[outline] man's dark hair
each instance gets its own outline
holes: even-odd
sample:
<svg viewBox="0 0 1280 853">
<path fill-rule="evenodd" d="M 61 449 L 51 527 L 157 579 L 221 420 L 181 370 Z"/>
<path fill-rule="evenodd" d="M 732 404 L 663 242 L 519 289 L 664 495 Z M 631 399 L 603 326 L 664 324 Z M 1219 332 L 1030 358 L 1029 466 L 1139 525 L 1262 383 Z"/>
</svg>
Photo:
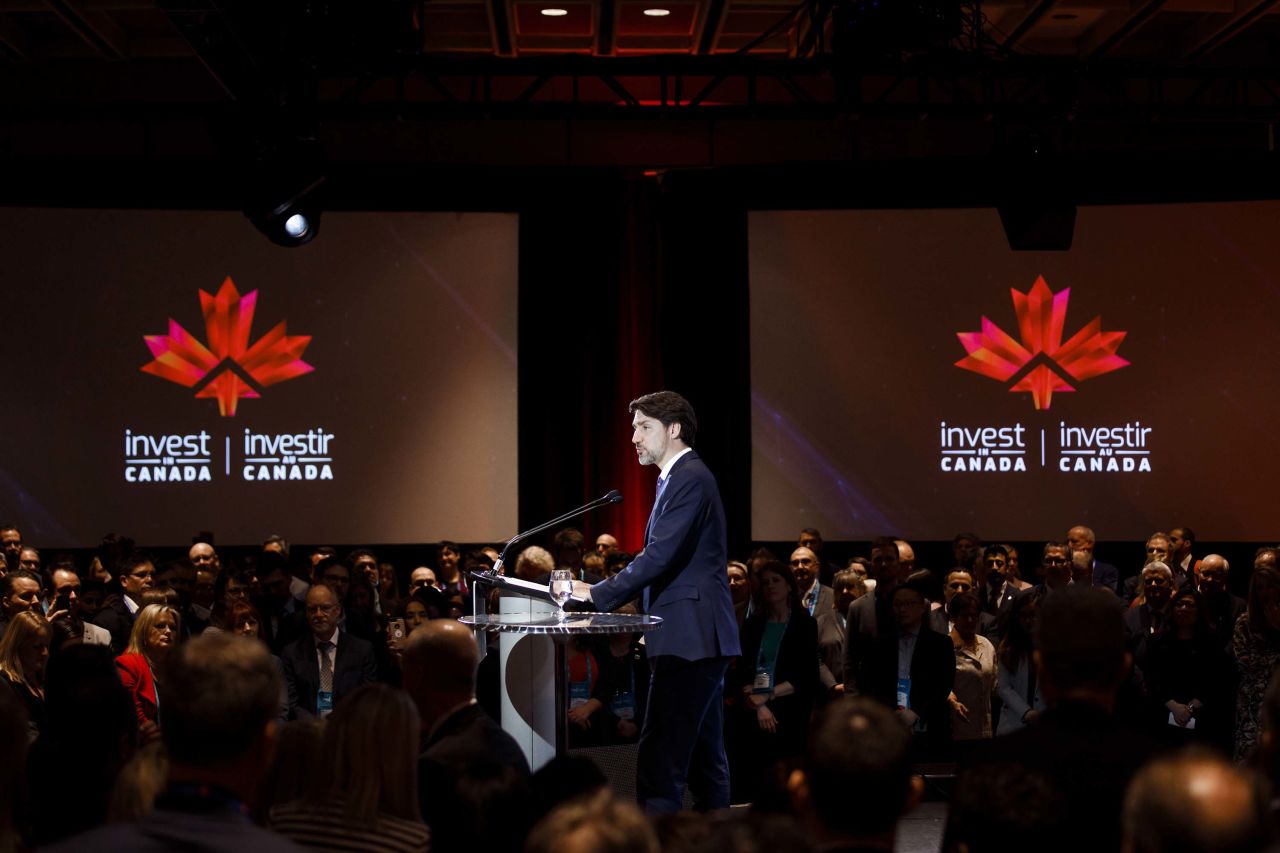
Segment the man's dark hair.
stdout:
<svg viewBox="0 0 1280 853">
<path fill-rule="evenodd" d="M 959 532 L 953 538 L 953 545 L 957 544 L 963 540 L 967 540 L 971 542 L 976 546 L 982 546 L 982 539 L 976 533 L 970 532 Z"/>
<path fill-rule="evenodd" d="M 948 616 L 953 623 L 959 614 L 972 610 L 975 614 L 981 612 L 981 601 L 975 592 L 958 592 L 947 605 L 946 610 Z"/>
<path fill-rule="evenodd" d="M 352 574 L 350 567 L 346 564 L 335 557 L 337 556 L 327 556 L 318 561 L 314 566 L 313 575 L 313 583 L 320 583 L 326 571 L 335 566 L 340 567 L 347 571 L 349 575 Z"/>
<path fill-rule="evenodd" d="M 1196 540 L 1195 532 L 1190 527 L 1179 525 L 1170 529 L 1173 530 L 1182 530 L 1182 538 L 1188 541 L 1189 543 L 1194 544 Z"/>
<path fill-rule="evenodd" d="M 1067 817 L 1064 796 L 1048 775 L 1020 764 L 998 762 L 967 768 L 959 777 L 951 800 L 943 847 L 947 851 L 955 851 L 963 843 L 970 852 L 1057 849 L 1052 839 L 1060 836 Z"/>
<path fill-rule="evenodd" d="M 1127 647 L 1122 608 L 1114 595 L 1089 587 L 1072 586 L 1041 599 L 1036 639 L 1044 673 L 1061 690 L 1084 688 L 1114 690 L 1120 681 Z"/>
<path fill-rule="evenodd" d="M 994 556 L 1000 556 L 1007 560 L 1009 555 L 1006 547 L 1002 545 L 994 544 L 985 547 L 982 553 L 982 557 L 984 561 L 989 557 Z"/>
<path fill-rule="evenodd" d="M 680 431 L 678 437 L 685 445 L 692 448 L 696 440 L 697 422 L 693 407 L 683 396 L 671 391 L 659 391 L 642 396 L 629 403 L 629 412 L 633 414 L 637 412 L 657 420 L 666 428 L 675 423 L 680 423 Z"/>
<path fill-rule="evenodd" d="M 345 557 L 345 561 L 349 568 L 353 569 L 357 560 L 364 557 L 372 557 L 376 563 L 377 557 L 373 550 L 366 548 L 357 548 L 350 551 Z"/>
<path fill-rule="evenodd" d="M 206 633 L 178 646 L 164 675 L 164 698 L 161 710 L 161 727 L 164 744 L 175 761 L 196 765 L 209 765 L 242 757 L 259 742 L 268 724 L 278 713 L 282 683 L 266 647 L 258 642 L 228 633 Z"/>
<path fill-rule="evenodd" d="M 831 835 L 854 836 L 876 835 L 892 830 L 905 810 L 911 793 L 912 766 L 909 757 L 910 733 L 887 708 L 867 698 L 858 697 L 829 704 L 813 728 L 803 766 L 813 807 L 821 824 Z"/>
<path fill-rule="evenodd" d="M 284 554 L 272 551 L 264 551 L 257 555 L 255 568 L 257 577 L 262 580 L 277 571 L 283 572 L 287 575 L 289 574 L 288 559 Z"/>
<path fill-rule="evenodd" d="M 1070 546 L 1065 542 L 1050 540 L 1044 544 L 1041 554 L 1042 558 L 1047 551 L 1051 549 L 1060 549 L 1066 551 L 1069 558 L 1072 553 Z"/>
<path fill-rule="evenodd" d="M 40 576 L 30 571 L 20 569 L 5 574 L 0 580 L 0 598 L 7 598 L 12 595 L 17 580 L 22 579 L 33 581 L 43 588 Z"/>
<path fill-rule="evenodd" d="M 605 557 L 605 569 L 606 573 L 612 573 L 616 566 L 619 571 L 629 565 L 632 560 L 632 555 L 627 552 L 618 550 L 609 552 Z"/>
<path fill-rule="evenodd" d="M 802 537 L 807 535 L 822 542 L 822 537 L 820 532 L 817 528 L 807 527 L 801 529 L 800 534 Z"/>
<path fill-rule="evenodd" d="M 158 564 L 150 554 L 141 550 L 136 550 L 121 560 L 119 564 L 118 576 L 122 578 L 131 575 L 134 570 L 138 567 L 145 564 L 150 564 L 155 568 Z"/>
<path fill-rule="evenodd" d="M 881 536 L 876 538 L 871 542 L 870 551 L 883 550 L 891 550 L 895 555 L 899 554 L 897 543 L 892 537 L 885 536 Z"/>
<path fill-rule="evenodd" d="M 585 538 L 582 532 L 575 528 L 569 527 L 556 532 L 553 542 L 557 555 L 561 549 L 567 547 L 574 547 L 580 550 L 585 550 Z"/>
<path fill-rule="evenodd" d="M 13 524 L 5 524 L 0 527 L 0 534 L 9 531 L 13 531 L 18 533 L 21 538 L 21 530 L 17 525 Z"/>
</svg>

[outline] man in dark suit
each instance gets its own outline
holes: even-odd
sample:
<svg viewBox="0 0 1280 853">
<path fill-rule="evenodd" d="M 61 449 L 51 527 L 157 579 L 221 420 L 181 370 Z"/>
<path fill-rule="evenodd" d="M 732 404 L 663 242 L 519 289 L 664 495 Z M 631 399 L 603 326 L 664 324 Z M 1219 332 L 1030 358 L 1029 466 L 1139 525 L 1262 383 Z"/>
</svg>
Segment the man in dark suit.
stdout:
<svg viewBox="0 0 1280 853">
<path fill-rule="evenodd" d="M 1227 648 L 1231 641 L 1237 620 L 1247 607 L 1243 599 L 1230 593 L 1228 589 L 1229 562 L 1220 555 L 1210 554 L 1200 560 L 1195 569 L 1196 587 L 1203 600 L 1209 625 L 1218 639 L 1218 648 Z"/>
<path fill-rule="evenodd" d="M 432 831 L 432 847 L 440 851 L 503 849 L 502 837 L 523 837 L 522 827 L 504 827 L 499 824 L 521 821 L 519 812 L 496 814 L 497 820 L 482 820 L 486 803 L 476 802 L 476 791 L 485 790 L 515 804 L 526 799 L 530 768 L 517 742 L 480 708 L 475 699 L 478 648 L 471 631 L 453 620 L 429 620 L 409 636 L 402 655 L 403 687 L 419 708 L 422 730 L 422 748 L 419 760 L 419 793 L 422 815 Z M 485 785 L 473 784 L 478 778 L 486 781 Z"/>
<path fill-rule="evenodd" d="M 1121 611 L 1113 594 L 1075 584 L 1042 599 L 1035 656 L 1042 690 L 1050 708 L 1020 731 L 994 739 L 973 759 L 976 764 L 1011 762 L 1049 775 L 1061 790 L 1067 812 L 1062 835 L 1052 849 L 1085 850 L 1120 850 L 1120 814 L 1126 784 L 1136 770 L 1154 754 L 1154 745 L 1141 734 L 1125 729 L 1115 717 L 1116 696 L 1133 662 L 1126 649 L 1126 632 Z"/>
<path fill-rule="evenodd" d="M 141 553 L 135 553 L 122 563 L 119 579 L 123 594 L 110 597 L 94 619 L 93 623 L 105 629 L 111 634 L 111 645 L 116 654 L 123 654 L 128 644 L 136 614 L 140 608 L 143 593 L 153 586 L 156 573 L 155 565 L 151 558 Z"/>
<path fill-rule="evenodd" d="M 306 601 L 306 616 L 310 632 L 284 648 L 281 656 L 286 684 L 289 719 L 303 719 L 327 716 L 342 698 L 359 687 L 376 680 L 377 666 L 373 646 L 368 642 L 338 630 L 342 607 L 333 589 L 323 584 L 316 584 L 308 590 Z"/>
<path fill-rule="evenodd" d="M 727 542 L 724 512 L 714 477 L 693 450 L 697 424 L 692 406 L 678 394 L 662 390 L 631 402 L 634 447 L 640 463 L 660 468 L 655 504 L 646 530 L 644 550 L 620 573 L 596 585 L 576 584 L 575 592 L 603 611 L 612 610 L 643 592 L 644 612 L 665 619 L 662 627 L 645 638 L 652 672 L 648 706 L 637 755 L 637 795 L 650 815 L 680 810 L 686 782 L 699 808 L 721 808 L 729 806 L 728 764 L 723 742 L 723 680 L 731 659 L 741 654 L 737 622 L 727 579 Z"/>
<path fill-rule="evenodd" d="M 1113 565 L 1097 561 L 1094 555 L 1096 536 L 1092 529 L 1083 525 L 1077 525 L 1068 530 L 1067 541 L 1073 554 L 1080 552 L 1087 553 L 1089 562 L 1091 566 L 1091 582 L 1094 587 L 1109 589 L 1113 592 L 1118 592 L 1118 569 Z"/>
<path fill-rule="evenodd" d="M 843 681 L 847 695 L 857 695 L 860 688 L 858 677 L 864 656 L 878 637 L 882 628 L 890 626 L 893 620 L 888 596 L 905 579 L 907 572 L 900 560 L 900 551 L 897 543 L 893 538 L 879 537 L 872 544 L 868 576 L 876 582 L 874 594 L 860 596 L 849 607 L 847 612 L 844 674 Z"/>
</svg>

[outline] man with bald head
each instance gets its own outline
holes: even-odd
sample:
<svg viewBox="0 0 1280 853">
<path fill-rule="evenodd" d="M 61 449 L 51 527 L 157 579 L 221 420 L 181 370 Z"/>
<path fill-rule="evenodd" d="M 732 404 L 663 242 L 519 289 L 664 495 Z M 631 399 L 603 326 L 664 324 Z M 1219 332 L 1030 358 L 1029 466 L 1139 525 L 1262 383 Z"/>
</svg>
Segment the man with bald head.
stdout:
<svg viewBox="0 0 1280 853">
<path fill-rule="evenodd" d="M 377 666 L 373 648 L 369 642 L 339 630 L 339 624 L 342 618 L 342 604 L 332 587 L 317 582 L 308 590 L 305 603 L 305 616 L 309 632 L 283 648 L 281 656 L 286 684 L 290 719 L 326 718 L 342 699 L 362 685 L 376 681 Z"/>
<path fill-rule="evenodd" d="M 1073 560 L 1079 559 L 1082 563 L 1087 562 L 1091 568 L 1091 585 L 1100 588 L 1109 589 L 1113 592 L 1118 592 L 1118 569 L 1112 564 L 1100 562 L 1093 556 L 1097 537 L 1092 529 L 1083 525 L 1076 525 L 1067 532 L 1067 542 L 1071 549 Z M 1082 556 L 1076 555 L 1087 555 L 1087 559 Z"/>
<path fill-rule="evenodd" d="M 1235 767 L 1209 751 L 1192 750 L 1152 762 L 1135 775 L 1126 794 L 1123 815 L 1124 849 L 1133 853 L 1224 853 L 1260 853 L 1271 848 L 1271 829 L 1266 795 L 1258 777 L 1248 769 Z"/>
<path fill-rule="evenodd" d="M 819 576 L 821 569 L 820 559 L 815 551 L 803 546 L 793 550 L 789 560 L 790 567 L 797 583 L 802 605 L 807 609 L 811 616 L 825 612 L 832 606 L 833 594 L 831 587 L 821 583 Z"/>
<path fill-rule="evenodd" d="M 469 779 L 483 778 L 494 784 L 524 785 L 531 774 L 528 763 L 517 742 L 484 712 L 475 699 L 476 673 L 479 661 L 478 650 L 472 631 L 454 620 L 431 620 L 412 632 L 402 653 L 402 685 L 419 709 L 422 729 L 422 748 L 419 759 L 419 795 L 423 818 L 432 829 L 432 847 L 439 850 L 461 850 L 476 847 L 470 817 L 472 797 L 465 796 L 460 788 Z"/>
<path fill-rule="evenodd" d="M 595 548 L 598 553 L 604 556 L 611 552 L 618 550 L 618 541 L 612 534 L 606 533 L 601 533 L 596 539 L 595 544 Z"/>
<path fill-rule="evenodd" d="M 1201 595 L 1209 625 L 1218 640 L 1219 648 L 1227 648 L 1231 641 L 1236 621 L 1246 608 L 1245 600 L 1228 592 L 1229 562 L 1219 554 L 1209 554 L 1195 565 L 1195 582 L 1197 590 Z"/>
</svg>

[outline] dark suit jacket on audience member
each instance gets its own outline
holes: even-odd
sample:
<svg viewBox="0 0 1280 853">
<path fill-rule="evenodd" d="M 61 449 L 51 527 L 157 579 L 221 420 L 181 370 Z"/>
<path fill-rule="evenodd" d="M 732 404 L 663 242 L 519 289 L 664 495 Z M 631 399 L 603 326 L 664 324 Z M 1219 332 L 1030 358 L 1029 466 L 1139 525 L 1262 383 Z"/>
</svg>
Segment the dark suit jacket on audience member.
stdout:
<svg viewBox="0 0 1280 853">
<path fill-rule="evenodd" d="M 314 635 L 309 632 L 284 648 L 281 655 L 286 681 L 290 719 L 304 719 L 316 717 L 316 705 L 319 686 L 319 665 Z M 340 631 L 338 638 L 334 667 L 333 700 L 335 707 L 343 697 L 363 685 L 375 681 L 377 677 L 377 665 L 372 644 Z"/>
<path fill-rule="evenodd" d="M 425 740 L 419 760 L 419 795 L 423 819 L 431 829 L 431 849 L 444 853 L 487 849 L 486 839 L 477 837 L 475 805 L 459 787 L 464 784 L 471 792 L 481 787 L 463 778 L 467 773 L 489 779 L 511 770 L 517 776 L 516 787 L 526 786 L 531 773 L 527 761 L 517 742 L 475 703 L 458 710 L 441 722 Z M 505 817 L 500 813 L 487 816 L 490 823 L 501 823 Z M 527 786 L 519 796 L 527 800 Z"/>
<path fill-rule="evenodd" d="M 948 635 L 940 634 L 922 622 L 916 642 L 911 663 L 910 707 L 927 725 L 927 733 L 924 741 L 927 750 L 935 755 L 944 751 L 951 740 L 950 707 L 947 700 L 955 681 L 955 654 L 954 645 Z M 862 692 L 883 702 L 891 708 L 897 707 L 899 636 L 895 625 L 882 631 L 865 660 L 858 679 Z"/>
<path fill-rule="evenodd" d="M 846 635 L 844 621 L 833 607 L 817 614 L 816 619 L 820 663 L 819 670 L 820 686 L 823 692 L 829 692 L 836 684 L 843 684 Z"/>
<path fill-rule="evenodd" d="M 1114 565 L 1095 560 L 1093 566 L 1092 585 L 1097 588 L 1104 588 L 1118 593 L 1118 585 L 1119 581 L 1118 570 Z"/>
<path fill-rule="evenodd" d="M 122 595 L 114 595 L 108 597 L 103 607 L 91 622 L 105 629 L 111 634 L 111 646 L 116 655 L 122 655 L 127 647 L 135 618 L 124 603 Z"/>
<path fill-rule="evenodd" d="M 774 684 L 789 682 L 795 690 L 793 694 L 770 700 L 769 706 L 778 721 L 777 752 L 779 756 L 796 755 L 804 748 L 819 684 L 819 670 L 817 624 L 804 607 L 793 609 L 780 645 L 774 671 Z M 744 625 L 742 636 L 742 655 L 731 674 L 729 695 L 737 704 L 745 706 L 749 719 L 748 730 L 758 730 L 755 711 L 743 699 L 742 689 L 753 682 L 766 622 L 763 613 L 756 612 Z"/>
</svg>

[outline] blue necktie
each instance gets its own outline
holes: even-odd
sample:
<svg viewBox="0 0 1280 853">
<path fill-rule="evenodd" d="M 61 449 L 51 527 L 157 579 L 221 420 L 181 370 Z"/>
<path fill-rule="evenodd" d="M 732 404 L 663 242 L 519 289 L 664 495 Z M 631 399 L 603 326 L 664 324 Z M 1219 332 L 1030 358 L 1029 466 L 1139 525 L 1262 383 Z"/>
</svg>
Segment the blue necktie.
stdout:
<svg viewBox="0 0 1280 853">
<path fill-rule="evenodd" d="M 654 505 L 648 522 L 646 526 L 645 537 L 646 544 L 648 543 L 649 535 L 658 510 L 658 506 L 669 477 L 660 477 L 658 479 Z"/>
</svg>

